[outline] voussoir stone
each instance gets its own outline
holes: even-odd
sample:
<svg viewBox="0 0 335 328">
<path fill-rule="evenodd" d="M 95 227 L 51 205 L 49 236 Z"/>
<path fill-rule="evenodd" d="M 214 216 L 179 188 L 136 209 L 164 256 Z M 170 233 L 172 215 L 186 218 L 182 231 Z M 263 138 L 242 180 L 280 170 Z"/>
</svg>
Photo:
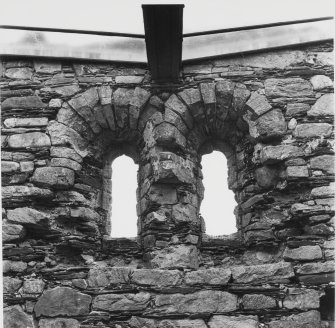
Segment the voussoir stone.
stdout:
<svg viewBox="0 0 335 328">
<path fill-rule="evenodd" d="M 179 114 L 190 130 L 193 126 L 193 119 L 187 108 L 178 97 L 174 94 L 173 93 L 165 103 L 165 106 L 171 110 Z"/>
<path fill-rule="evenodd" d="M 49 136 L 44 133 L 40 132 L 33 132 L 29 133 L 19 134 L 10 135 L 7 140 L 8 144 L 9 147 L 14 149 L 25 148 L 33 148 L 50 147 L 51 145 Z"/>
<path fill-rule="evenodd" d="M 216 116 L 223 121 L 226 117 L 228 113 L 232 106 L 233 97 L 234 93 L 235 83 L 231 81 L 227 80 L 221 80 L 223 81 L 219 81 L 215 84 L 216 94 Z"/>
<path fill-rule="evenodd" d="M 3 309 L 3 322 L 4 328 L 33 328 L 35 327 L 32 316 L 25 313 L 19 305 L 15 305 L 13 306 L 7 307 Z"/>
<path fill-rule="evenodd" d="M 147 307 L 149 303 L 150 299 L 150 293 L 140 292 L 136 294 L 107 294 L 99 295 L 95 297 L 92 306 L 94 310 L 100 310 L 114 313 L 117 312 L 129 312 L 144 311 Z"/>
<path fill-rule="evenodd" d="M 230 269 L 220 268 L 208 268 L 210 269 L 203 270 L 199 270 L 190 272 L 185 275 L 185 283 L 188 285 L 226 285 L 229 281 L 231 277 L 231 271 Z"/>
<path fill-rule="evenodd" d="M 25 97 L 13 97 L 5 99 L 2 103 L 1 106 L 3 110 L 18 109 L 28 109 L 26 110 L 33 109 L 41 109 L 47 106 L 44 104 L 38 96 L 27 96 Z"/>
<path fill-rule="evenodd" d="M 260 94 L 256 92 L 253 92 L 248 100 L 246 104 L 253 112 L 259 116 L 265 113 L 271 109 L 272 107 L 265 96 Z"/>
<path fill-rule="evenodd" d="M 186 89 L 182 91 L 177 94 L 183 99 L 183 100 L 189 108 L 192 115 L 196 121 L 200 121 L 204 119 L 205 117 L 204 108 L 201 96 L 199 89 Z"/>
<path fill-rule="evenodd" d="M 39 328 L 80 328 L 80 324 L 78 320 L 70 318 L 58 318 L 54 319 L 40 319 L 39 322 Z"/>
<path fill-rule="evenodd" d="M 78 316 L 88 314 L 90 310 L 90 305 L 92 300 L 91 296 L 81 293 L 71 288 L 67 287 L 57 287 L 46 291 L 38 300 L 34 308 L 34 311 L 37 317 L 44 316 L 48 317 L 63 316 Z"/>
<path fill-rule="evenodd" d="M 285 282 L 290 278 L 294 277 L 294 272 L 292 267 L 290 263 L 282 262 L 277 263 L 257 265 L 251 266 L 236 266 L 231 268 L 233 280 L 234 283 L 249 283 L 272 282 Z"/>
<path fill-rule="evenodd" d="M 206 291 L 201 291 L 190 294 L 165 294 L 157 295 L 155 299 L 155 308 L 148 309 L 147 313 L 153 315 L 162 315 L 199 314 L 222 313 L 232 312 L 237 309 L 237 296 L 228 292 L 220 291 L 204 290 Z"/>
<path fill-rule="evenodd" d="M 318 116 L 322 117 L 325 116 L 333 116 L 334 114 L 334 94 L 326 94 L 322 96 L 321 96 L 311 108 L 307 113 L 307 116 L 313 116 L 311 117 Z"/>
<path fill-rule="evenodd" d="M 235 317 L 231 316 L 215 315 L 209 320 L 208 325 L 208 327 L 211 328 L 257 328 L 259 327 L 258 320 L 257 316 L 237 316 Z"/>
<path fill-rule="evenodd" d="M 37 168 L 34 172 L 32 179 L 33 183 L 39 186 L 44 186 L 56 188 L 68 188 L 74 184 L 74 179 L 75 175 L 73 170 L 67 168 L 61 167 L 40 167 L 42 168 Z"/>
</svg>

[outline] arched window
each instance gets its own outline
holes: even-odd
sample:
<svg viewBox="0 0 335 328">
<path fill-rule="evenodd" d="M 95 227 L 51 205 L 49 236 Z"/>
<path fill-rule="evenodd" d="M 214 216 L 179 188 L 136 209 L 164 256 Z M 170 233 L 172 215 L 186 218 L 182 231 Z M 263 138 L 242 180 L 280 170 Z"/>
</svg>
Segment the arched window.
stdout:
<svg viewBox="0 0 335 328">
<path fill-rule="evenodd" d="M 203 155 L 201 163 L 202 167 L 204 191 L 204 198 L 201 205 L 200 212 L 205 222 L 206 230 L 206 234 L 214 236 L 221 235 L 228 235 L 236 232 L 236 219 L 234 213 L 234 209 L 237 204 L 235 200 L 233 191 L 229 190 L 227 181 L 228 175 L 227 161 L 223 153 L 214 150 L 211 154 Z"/>
<path fill-rule="evenodd" d="M 137 233 L 136 195 L 137 181 L 137 173 L 138 167 L 130 157 L 124 155 L 116 158 L 112 163 L 112 191 L 111 214 L 111 237 L 136 237 Z"/>
</svg>

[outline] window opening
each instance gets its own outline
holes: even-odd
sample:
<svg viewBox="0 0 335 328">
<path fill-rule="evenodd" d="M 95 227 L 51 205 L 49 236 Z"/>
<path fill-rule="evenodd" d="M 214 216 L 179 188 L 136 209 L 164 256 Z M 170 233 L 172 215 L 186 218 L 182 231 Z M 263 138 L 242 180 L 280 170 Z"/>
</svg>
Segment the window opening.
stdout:
<svg viewBox="0 0 335 328">
<path fill-rule="evenodd" d="M 135 237 L 137 234 L 137 220 L 136 205 L 137 171 L 138 167 L 130 157 L 124 155 L 115 159 L 112 164 L 112 192 L 111 215 L 111 237 L 121 238 L 122 237 Z"/>
<path fill-rule="evenodd" d="M 236 232 L 236 219 L 234 213 L 234 209 L 237 204 L 235 200 L 233 191 L 228 189 L 228 172 L 227 161 L 223 153 L 215 151 L 210 154 L 202 156 L 202 162 L 203 184 L 205 189 L 204 194 L 204 198 L 201 205 L 200 212 L 205 222 L 206 230 L 206 234 L 214 236 L 221 235 L 228 235 Z"/>
</svg>

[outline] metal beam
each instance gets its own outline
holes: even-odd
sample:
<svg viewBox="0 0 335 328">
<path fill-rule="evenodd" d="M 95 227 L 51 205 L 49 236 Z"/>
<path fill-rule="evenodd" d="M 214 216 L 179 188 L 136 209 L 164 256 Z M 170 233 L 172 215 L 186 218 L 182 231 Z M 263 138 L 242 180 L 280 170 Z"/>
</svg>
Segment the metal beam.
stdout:
<svg viewBox="0 0 335 328">
<path fill-rule="evenodd" d="M 182 34 L 183 24 L 183 11 L 184 5 L 142 5 L 144 21 L 146 48 L 149 67 L 154 81 L 159 83 L 170 82 L 178 82 L 181 67 L 182 55 L 182 44 L 183 38 Z"/>
</svg>

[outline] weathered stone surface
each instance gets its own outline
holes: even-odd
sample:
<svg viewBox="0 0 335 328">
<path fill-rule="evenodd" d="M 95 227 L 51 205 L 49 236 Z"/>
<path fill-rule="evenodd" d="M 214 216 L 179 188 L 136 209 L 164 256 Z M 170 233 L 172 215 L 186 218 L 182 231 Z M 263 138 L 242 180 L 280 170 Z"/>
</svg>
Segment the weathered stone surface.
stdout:
<svg viewBox="0 0 335 328">
<path fill-rule="evenodd" d="M 270 322 L 269 323 L 269 328 L 321 328 L 320 314 L 318 311 L 312 310 L 313 311 L 304 312 L 299 314 L 295 314 L 285 317 L 283 317 L 278 320 L 274 320 Z"/>
<path fill-rule="evenodd" d="M 244 283 L 242 284 L 250 283 L 273 282 L 286 282 L 290 278 L 294 277 L 294 272 L 292 267 L 290 263 L 283 262 L 279 262 L 279 263 L 259 265 L 247 266 L 236 266 L 231 268 L 233 280 L 234 283 Z"/>
<path fill-rule="evenodd" d="M 75 290 L 68 287 L 56 287 L 46 291 L 38 300 L 35 306 L 34 311 L 37 317 L 44 316 L 48 317 L 63 316 L 76 316 L 88 314 L 90 310 L 91 296 L 81 293 Z"/>
<path fill-rule="evenodd" d="M 295 215 L 312 215 L 319 214 L 324 211 L 324 208 L 320 205 L 310 205 L 298 203 L 296 203 L 291 206 L 291 213 Z"/>
<path fill-rule="evenodd" d="M 74 184 L 74 171 L 70 169 L 62 167 L 42 167 L 36 169 L 33 175 L 32 180 L 33 183 L 39 186 L 44 186 L 59 189 L 64 189 L 68 188 Z"/>
<path fill-rule="evenodd" d="M 43 127 L 47 125 L 48 123 L 48 118 L 45 118 L 41 117 L 43 118 L 9 118 L 4 121 L 4 125 L 6 128 L 23 127 L 35 127 L 33 126 L 39 127 Z"/>
<path fill-rule="evenodd" d="M 39 328 L 80 328 L 80 324 L 78 320 L 74 319 L 58 318 L 56 319 L 40 319 L 39 322 Z"/>
<path fill-rule="evenodd" d="M 323 136 L 327 137 L 331 135 L 332 131 L 332 127 L 330 124 L 326 123 L 307 123 L 303 124 L 298 124 L 293 132 L 294 137 L 304 138 L 319 137 Z"/>
<path fill-rule="evenodd" d="M 174 183 L 178 182 L 185 183 L 190 183 L 194 180 L 193 172 L 194 164 L 187 160 L 185 160 L 181 157 L 173 153 L 167 152 L 161 152 L 160 155 L 159 161 L 153 161 L 153 173 L 154 181 L 168 183 Z"/>
<path fill-rule="evenodd" d="M 89 270 L 87 282 L 89 287 L 106 287 L 111 284 L 125 284 L 129 283 L 130 279 L 130 275 L 132 271 L 130 268 L 112 267 L 98 267 Z"/>
<path fill-rule="evenodd" d="M 24 97 L 13 97 L 5 99 L 1 104 L 2 110 L 18 109 L 28 109 L 26 110 L 33 109 L 42 109 L 47 106 L 42 102 L 40 98 L 36 96 L 28 96 Z"/>
<path fill-rule="evenodd" d="M 57 73 L 61 71 L 61 63 L 51 62 L 45 62 L 37 60 L 35 61 L 34 62 L 34 68 L 37 73 L 42 74 L 52 74 Z"/>
<path fill-rule="evenodd" d="M 42 227 L 47 225 L 48 223 L 49 217 L 47 214 L 29 207 L 22 207 L 20 208 L 16 208 L 12 210 L 8 210 L 7 213 L 7 220 L 12 223 L 30 226 L 37 226 Z"/>
<path fill-rule="evenodd" d="M 22 261 L 17 261 L 3 260 L 3 273 L 16 272 L 22 273 L 23 272 L 27 269 L 27 263 L 26 263 Z"/>
<path fill-rule="evenodd" d="M 35 326 L 33 322 L 33 318 L 22 310 L 22 308 L 18 305 L 14 305 L 16 306 L 10 306 L 3 309 L 3 322 L 4 328 L 34 328 Z"/>
<path fill-rule="evenodd" d="M 143 76 L 116 76 L 115 79 L 116 84 L 138 84 L 142 82 L 144 78 Z"/>
<path fill-rule="evenodd" d="M 293 178 L 302 178 L 307 177 L 309 176 L 309 172 L 307 166 L 288 166 L 286 169 L 286 175 L 288 179 Z"/>
<path fill-rule="evenodd" d="M 4 277 L 3 278 L 3 292 L 4 294 L 9 293 L 16 293 L 22 285 L 22 281 L 19 279 L 6 276 Z"/>
<path fill-rule="evenodd" d="M 199 223 L 198 217 L 197 216 L 197 212 L 195 207 L 189 204 L 177 204 L 172 207 L 172 218 L 175 222 L 179 223 L 184 222 L 190 222 Z"/>
<path fill-rule="evenodd" d="M 285 135 L 287 129 L 287 125 L 285 121 L 284 115 L 280 109 L 274 109 L 259 117 L 255 122 L 255 131 L 251 130 L 250 133 L 252 137 L 265 139 L 266 138 L 275 138 Z"/>
<path fill-rule="evenodd" d="M 160 145 L 176 145 L 182 148 L 186 147 L 186 139 L 184 135 L 175 127 L 171 124 L 165 122 L 161 124 L 154 128 L 153 133 L 153 139 Z"/>
<path fill-rule="evenodd" d="M 167 247 L 162 250 L 158 250 L 151 252 L 152 259 L 151 260 L 151 264 L 153 268 L 185 268 L 185 267 L 193 269 L 197 269 L 199 265 L 198 252 L 197 248 L 193 245 L 178 245 L 174 246 Z"/>
<path fill-rule="evenodd" d="M 53 167 L 63 167 L 68 168 L 75 171 L 80 171 L 82 167 L 79 163 L 70 159 L 64 158 L 52 158 L 50 165 Z"/>
<path fill-rule="evenodd" d="M 144 311 L 147 307 L 149 303 L 150 299 L 150 293 L 140 292 L 136 294 L 107 294 L 99 295 L 94 298 L 92 306 L 94 310 L 100 310 L 114 313 L 117 312 L 131 312 Z"/>
<path fill-rule="evenodd" d="M 331 272 L 335 271 L 335 262 L 333 261 L 326 261 L 326 262 L 306 263 L 296 268 L 298 269 L 296 270 L 299 275 L 304 275 L 322 273 Z"/>
<path fill-rule="evenodd" d="M 19 163 L 10 161 L 1 161 L 1 172 L 4 173 L 9 173 L 18 171 L 20 168 L 20 167 Z"/>
<path fill-rule="evenodd" d="M 301 246 L 297 248 L 286 248 L 284 252 L 283 257 L 288 260 L 303 260 L 301 261 L 315 260 L 322 259 L 322 252 L 320 246 L 316 245 L 312 246 Z"/>
<path fill-rule="evenodd" d="M 237 296 L 224 291 L 201 291 L 190 294 L 166 294 L 156 295 L 155 302 L 156 307 L 146 311 L 146 313 L 157 316 L 164 315 L 193 314 L 225 313 L 233 311 L 237 309 Z"/>
<path fill-rule="evenodd" d="M 13 200 L 17 201 L 24 202 L 28 201 L 32 199 L 49 199 L 53 197 L 53 193 L 49 190 L 47 189 L 43 189 L 35 187 L 21 186 L 6 186 L 2 188 L 2 197 L 3 201 L 13 201 Z"/>
<path fill-rule="evenodd" d="M 231 275 L 231 271 L 230 269 L 220 268 L 208 268 L 210 269 L 193 271 L 185 274 L 185 283 L 188 285 L 225 285 L 230 281 Z"/>
<path fill-rule="evenodd" d="M 334 94 L 326 94 L 322 96 L 321 96 L 307 113 L 307 115 L 312 117 L 317 116 L 321 117 L 326 116 L 333 116 L 334 114 Z"/>
<path fill-rule="evenodd" d="M 263 95 L 260 94 L 256 92 L 252 92 L 250 97 L 246 104 L 255 114 L 259 116 L 265 113 L 271 109 L 272 107 L 267 100 L 267 98 Z"/>
<path fill-rule="evenodd" d="M 180 271 L 176 270 L 161 270 L 153 269 L 155 270 L 145 269 L 139 269 L 135 270 L 131 278 L 131 282 L 138 285 L 142 285 L 155 287 L 159 288 L 169 286 L 176 286 L 181 284 L 182 282 L 183 275 Z"/>
<path fill-rule="evenodd" d="M 67 158 L 75 161 L 79 163 L 83 162 L 82 161 L 82 157 L 74 150 L 70 148 L 64 147 L 51 147 L 50 150 L 50 156 L 52 157 Z"/>
<path fill-rule="evenodd" d="M 23 68 L 11 68 L 7 69 L 5 75 L 7 78 L 14 79 L 23 80 L 27 79 L 31 79 L 33 74 L 31 68 L 25 67 L 21 67 Z"/>
<path fill-rule="evenodd" d="M 260 159 L 262 163 L 266 164 L 270 164 L 290 158 L 304 156 L 304 152 L 303 151 L 300 147 L 296 146 L 288 145 L 279 145 L 277 146 L 267 146 L 262 149 L 260 155 Z"/>
<path fill-rule="evenodd" d="M 310 165 L 312 169 L 322 170 L 330 174 L 335 174 L 335 169 L 334 156 L 332 155 L 320 155 L 322 156 L 312 157 L 310 161 Z"/>
<path fill-rule="evenodd" d="M 33 132 L 29 133 L 17 134 L 11 135 L 9 136 L 7 141 L 9 147 L 14 149 L 27 148 L 34 148 L 49 147 L 51 146 L 50 139 L 45 133 L 39 132 Z"/>
<path fill-rule="evenodd" d="M 277 304 L 275 299 L 269 296 L 268 296 L 261 294 L 246 294 L 248 295 L 243 295 L 242 300 L 243 308 L 246 310 L 255 310 L 259 309 L 276 308 Z"/>
<path fill-rule="evenodd" d="M 52 91 L 56 93 L 58 96 L 66 99 L 74 95 L 80 91 L 80 87 L 76 84 L 72 84 L 74 85 L 67 85 L 55 87 L 52 87 Z"/>
<path fill-rule="evenodd" d="M 312 96 L 313 92 L 312 85 L 307 81 L 301 78 L 295 78 L 277 79 L 271 78 L 266 80 L 265 81 L 265 92 L 266 96 L 271 97 L 305 97 Z"/>
<path fill-rule="evenodd" d="M 306 225 L 304 228 L 304 232 L 307 234 L 314 235 L 332 235 L 334 232 L 334 228 L 323 223 L 319 224 L 318 224 L 311 226 Z"/>
<path fill-rule="evenodd" d="M 139 317 L 132 316 L 130 320 L 128 322 L 130 328 L 163 328 L 167 327 L 172 328 L 207 328 L 207 327 L 205 323 L 202 319 L 177 319 L 179 320 L 168 319 L 158 320 Z"/>
<path fill-rule="evenodd" d="M 295 288 L 289 288 L 288 293 L 285 297 L 283 304 L 284 307 L 290 309 L 303 309 L 301 310 L 315 309 L 319 308 L 320 304 L 319 299 L 319 293 L 315 290 L 311 289 Z"/>
<path fill-rule="evenodd" d="M 64 125 L 57 122 L 53 122 L 53 123 L 49 125 L 47 130 L 50 135 L 51 141 L 52 146 L 66 146 L 71 145 L 76 152 L 82 157 L 85 157 L 87 154 L 87 141 L 80 136 L 76 131 Z"/>
<path fill-rule="evenodd" d="M 44 281 L 41 279 L 30 279 L 24 281 L 22 291 L 25 294 L 40 294 L 43 292 L 45 285 Z"/>
<path fill-rule="evenodd" d="M 263 53 L 259 54 L 246 54 L 242 56 L 235 56 L 231 58 L 218 59 L 214 61 L 215 65 L 220 66 L 234 66 L 238 65 L 250 67 L 256 67 L 268 69 L 283 69 L 300 64 L 304 63 L 306 59 L 306 55 L 304 51 L 296 50 L 297 51 L 289 50 L 279 50 L 275 51 L 267 51 Z"/>
<path fill-rule="evenodd" d="M 310 105 L 302 103 L 289 103 L 291 104 L 287 104 L 287 107 L 286 116 L 296 116 L 305 114 L 309 109 L 310 111 Z"/>
<path fill-rule="evenodd" d="M 2 226 L 2 239 L 4 243 L 12 241 L 18 241 L 16 240 L 21 239 L 26 235 L 26 231 L 24 227 L 20 225 L 10 224 L 6 224 Z"/>
<path fill-rule="evenodd" d="M 255 174 L 257 182 L 257 184 L 261 187 L 266 189 L 274 187 L 278 183 L 279 179 L 279 175 L 280 171 L 275 167 L 274 167 L 265 166 L 260 168 L 256 169 Z"/>
<path fill-rule="evenodd" d="M 258 323 L 258 319 L 257 316 L 229 316 L 215 315 L 209 320 L 208 324 L 208 328 L 221 328 L 223 327 L 228 328 L 257 328 L 259 327 Z"/>
<path fill-rule="evenodd" d="M 238 83 L 237 83 L 234 90 L 233 101 L 233 107 L 235 110 L 235 111 L 239 113 L 240 112 L 244 109 L 245 104 L 248 99 L 250 95 L 250 91 L 248 90 L 244 84 Z"/>
<path fill-rule="evenodd" d="M 331 183 L 327 186 L 317 187 L 312 189 L 311 193 L 311 197 L 318 198 L 326 197 L 330 197 L 334 195 L 335 191 L 334 189 L 335 187 L 335 182 Z"/>
<path fill-rule="evenodd" d="M 314 90 L 321 90 L 325 88 L 329 88 L 333 87 L 333 83 L 331 79 L 328 77 L 324 75 L 314 75 L 310 80 Z"/>
</svg>

